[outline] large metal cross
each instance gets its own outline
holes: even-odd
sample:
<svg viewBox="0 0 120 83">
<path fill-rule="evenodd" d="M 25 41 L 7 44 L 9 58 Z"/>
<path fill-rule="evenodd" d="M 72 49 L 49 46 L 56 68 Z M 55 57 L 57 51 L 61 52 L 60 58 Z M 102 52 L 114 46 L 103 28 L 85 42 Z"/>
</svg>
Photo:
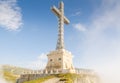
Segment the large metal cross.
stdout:
<svg viewBox="0 0 120 83">
<path fill-rule="evenodd" d="M 64 3 L 62 2 L 60 2 L 60 6 L 59 9 L 54 6 L 52 7 L 52 11 L 56 14 L 59 19 L 59 26 L 58 39 L 56 48 L 57 50 L 60 49 L 64 49 L 64 23 L 67 24 L 69 24 L 70 23 L 68 19 L 64 16 Z"/>
</svg>

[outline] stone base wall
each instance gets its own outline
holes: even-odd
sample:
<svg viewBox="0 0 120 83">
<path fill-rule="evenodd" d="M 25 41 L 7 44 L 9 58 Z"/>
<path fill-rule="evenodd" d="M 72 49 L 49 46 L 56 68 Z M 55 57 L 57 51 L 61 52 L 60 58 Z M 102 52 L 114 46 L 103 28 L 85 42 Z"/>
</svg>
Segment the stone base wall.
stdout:
<svg viewBox="0 0 120 83">
<path fill-rule="evenodd" d="M 51 70 L 50 74 L 47 70 L 42 70 L 44 71 L 40 70 L 38 71 L 32 71 L 31 73 L 27 72 L 25 73 L 24 71 L 24 74 L 21 74 L 19 79 L 18 79 L 16 83 L 22 83 L 28 81 L 34 80 L 42 77 L 48 76 L 52 74 L 60 74 L 60 72 L 56 71 L 57 72 L 52 72 Z M 92 70 L 84 69 L 76 69 L 75 72 L 76 74 L 85 75 L 89 77 L 95 78 L 94 77 L 96 78 L 97 74 Z M 68 73 L 69 70 L 63 70 L 62 74 L 63 73 Z M 88 77 L 84 78 L 87 79 L 87 78 Z M 80 82 L 83 83 L 85 82 Z M 80 78 L 79 80 L 81 80 Z M 84 81 L 84 80 L 83 79 L 83 81 Z M 78 83 L 79 83 L 79 82 L 78 81 Z M 89 83 L 89 82 L 88 81 L 88 83 Z"/>
<path fill-rule="evenodd" d="M 19 80 L 18 78 L 16 83 L 22 83 L 28 81 L 34 80 L 48 75 L 49 74 L 24 74 L 20 75 L 20 76 Z"/>
<path fill-rule="evenodd" d="M 53 72 L 57 70 L 62 73 L 62 70 L 70 70 L 66 73 L 75 73 L 75 70 L 73 66 L 72 61 L 73 56 L 72 53 L 64 49 L 58 49 L 60 50 L 51 51 L 48 55 L 47 53 L 48 60 L 45 70 L 47 70 L 49 72 L 53 71 Z"/>
</svg>

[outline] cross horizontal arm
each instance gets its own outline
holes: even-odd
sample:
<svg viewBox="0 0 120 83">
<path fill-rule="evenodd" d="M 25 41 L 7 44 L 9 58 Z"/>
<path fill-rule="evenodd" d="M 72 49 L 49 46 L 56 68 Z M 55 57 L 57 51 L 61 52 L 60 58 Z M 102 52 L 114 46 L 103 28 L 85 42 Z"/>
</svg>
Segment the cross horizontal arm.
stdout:
<svg viewBox="0 0 120 83">
<path fill-rule="evenodd" d="M 51 10 L 59 17 L 61 16 L 61 14 L 59 10 L 54 6 L 53 6 Z M 65 24 L 69 24 L 70 22 L 64 15 L 64 22 Z"/>
<path fill-rule="evenodd" d="M 64 22 L 65 24 L 69 24 L 70 22 L 64 15 Z"/>
<path fill-rule="evenodd" d="M 50 9 L 59 17 L 60 15 L 60 11 L 54 6 Z"/>
</svg>

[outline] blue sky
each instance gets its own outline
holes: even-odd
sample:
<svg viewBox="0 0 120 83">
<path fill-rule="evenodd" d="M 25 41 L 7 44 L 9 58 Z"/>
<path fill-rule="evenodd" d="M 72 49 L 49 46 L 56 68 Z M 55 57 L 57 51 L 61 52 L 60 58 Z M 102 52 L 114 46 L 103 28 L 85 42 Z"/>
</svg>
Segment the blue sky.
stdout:
<svg viewBox="0 0 120 83">
<path fill-rule="evenodd" d="M 74 56 L 73 60 L 75 67 L 83 68 L 87 68 L 94 69 L 101 72 L 103 75 L 103 72 L 110 73 L 109 77 L 113 78 L 113 74 L 118 75 L 118 71 L 120 68 L 119 63 L 120 65 L 120 18 L 119 20 L 120 14 L 120 1 L 118 0 L 63 0 L 63 1 L 65 5 L 65 13 L 66 17 L 70 20 L 70 24 L 69 25 L 65 25 L 65 46 L 67 50 L 71 51 Z M 58 24 L 57 17 L 51 12 L 50 8 L 54 5 L 58 7 L 58 2 L 59 4 L 60 0 L 0 0 L 0 58 L 0 64 L 9 64 L 19 66 L 39 69 L 44 67 L 46 64 L 47 59 L 45 55 L 56 48 Z M 113 83 L 108 81 L 105 83 Z M 117 79 L 113 79 L 112 81 L 114 80 L 115 81 Z"/>
<path fill-rule="evenodd" d="M 1 22 L 0 31 L 1 36 L 0 51 L 1 49 L 0 55 L 2 56 L 2 60 L 1 58 L 0 63 L 5 64 L 11 64 L 15 65 L 22 64 L 25 62 L 34 60 L 36 57 L 43 53 L 47 53 L 50 51 L 55 49 L 56 47 L 58 24 L 57 17 L 51 12 L 50 8 L 54 5 L 56 5 L 58 8 L 58 5 L 60 1 L 58 0 L 35 0 L 37 1 L 31 0 L 11 0 L 11 2 L 8 1 L 10 0 L 4 0 L 0 2 L 5 2 L 3 6 L 6 4 L 11 7 L 11 10 L 15 10 L 12 12 L 16 12 L 19 13 L 19 19 L 17 15 L 15 18 L 7 19 L 10 21 L 14 21 L 10 19 L 14 19 L 17 18 L 19 22 L 16 22 L 16 27 L 13 26 L 9 27 L 9 24 L 3 24 L 3 26 Z M 78 53 L 81 53 L 82 48 L 79 48 L 78 50 L 78 44 L 81 44 L 82 46 L 82 41 L 80 40 L 84 39 L 84 34 L 82 31 L 81 33 L 74 28 L 73 29 L 73 24 L 79 23 L 80 22 L 86 24 L 88 24 L 90 19 L 90 17 L 96 8 L 97 7 L 99 7 L 100 3 L 97 2 L 99 1 L 83 0 L 74 0 L 68 1 L 70 0 L 66 0 L 64 1 L 65 7 L 65 15 L 67 16 L 71 23 L 68 25 L 66 26 L 65 24 L 65 43 L 66 49 L 70 50 L 74 55 L 78 56 L 82 55 Z M 9 8 L 7 8 L 3 10 L 9 11 L 10 13 Z M 19 7 L 19 11 L 14 9 L 18 7 Z M 10 4 L 14 4 L 16 6 L 14 6 Z M 6 15 L 9 17 L 10 17 L 10 15 Z M 80 35 L 80 36 L 77 35 L 81 34 Z M 73 44 L 70 43 L 74 42 L 73 43 Z M 73 42 L 68 42 L 71 41 Z"/>
</svg>

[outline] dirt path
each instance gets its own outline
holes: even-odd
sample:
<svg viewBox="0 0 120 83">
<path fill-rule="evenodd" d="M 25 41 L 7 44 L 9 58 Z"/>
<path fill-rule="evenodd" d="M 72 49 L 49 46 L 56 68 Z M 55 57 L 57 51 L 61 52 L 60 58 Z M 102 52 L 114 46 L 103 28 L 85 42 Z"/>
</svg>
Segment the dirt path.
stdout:
<svg viewBox="0 0 120 83">
<path fill-rule="evenodd" d="M 58 83 L 59 82 L 59 78 L 53 78 L 48 80 L 44 82 L 41 83 Z"/>
</svg>

